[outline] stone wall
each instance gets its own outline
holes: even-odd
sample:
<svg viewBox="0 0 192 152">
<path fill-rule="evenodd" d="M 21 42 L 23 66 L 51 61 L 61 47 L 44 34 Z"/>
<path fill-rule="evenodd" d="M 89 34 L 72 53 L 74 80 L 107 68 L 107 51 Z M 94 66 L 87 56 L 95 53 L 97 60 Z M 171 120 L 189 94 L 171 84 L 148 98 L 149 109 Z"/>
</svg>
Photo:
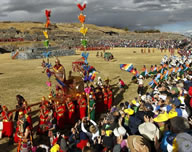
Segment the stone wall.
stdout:
<svg viewBox="0 0 192 152">
<path fill-rule="evenodd" d="M 24 60 L 33 59 L 39 59 L 44 58 L 43 53 L 43 51 L 38 51 L 28 50 L 26 51 L 20 51 L 19 54 L 14 58 L 17 59 L 26 59 Z M 66 56 L 75 55 L 76 51 L 75 53 L 75 50 L 53 50 L 50 56 L 48 57 L 55 57 L 55 56 L 57 57 L 62 56 Z M 16 52 L 11 52 L 11 57 L 13 57 Z"/>
</svg>

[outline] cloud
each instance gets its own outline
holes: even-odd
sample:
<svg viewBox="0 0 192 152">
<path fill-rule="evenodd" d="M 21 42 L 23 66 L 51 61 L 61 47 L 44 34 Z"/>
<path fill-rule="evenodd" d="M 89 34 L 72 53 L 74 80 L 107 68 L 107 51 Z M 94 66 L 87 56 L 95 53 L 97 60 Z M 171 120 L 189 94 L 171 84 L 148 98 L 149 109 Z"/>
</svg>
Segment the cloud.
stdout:
<svg viewBox="0 0 192 152">
<path fill-rule="evenodd" d="M 99 25 L 107 25 L 112 26 L 127 27 L 130 29 L 135 29 L 143 27 L 153 28 L 162 26 L 166 24 L 171 24 L 179 22 L 185 22 L 191 20 L 192 15 L 191 14 L 192 4 L 191 0 L 117 0 L 88 0 L 88 5 L 85 13 L 87 16 L 87 23 L 91 23 Z M 77 2 L 81 2 L 84 0 L 21 0 L 1 0 L 0 13 L 0 20 L 2 21 L 6 20 L 13 21 L 30 21 L 28 20 L 37 21 L 45 21 L 44 9 L 52 9 L 52 14 L 51 21 L 56 22 L 78 22 L 77 17 L 80 12 L 76 6 Z"/>
</svg>

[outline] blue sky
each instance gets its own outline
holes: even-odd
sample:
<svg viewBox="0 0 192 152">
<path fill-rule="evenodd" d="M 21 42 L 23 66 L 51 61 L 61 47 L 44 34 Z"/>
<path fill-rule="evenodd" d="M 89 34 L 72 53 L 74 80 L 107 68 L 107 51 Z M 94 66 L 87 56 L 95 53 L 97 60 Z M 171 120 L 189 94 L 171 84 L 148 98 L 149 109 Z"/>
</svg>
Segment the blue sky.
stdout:
<svg viewBox="0 0 192 152">
<path fill-rule="evenodd" d="M 180 22 L 168 24 L 160 25 L 162 26 L 158 26 L 155 28 L 159 29 L 164 32 L 173 32 L 180 33 L 184 33 L 188 31 L 191 31 L 192 29 L 192 21 L 190 22 Z"/>
</svg>

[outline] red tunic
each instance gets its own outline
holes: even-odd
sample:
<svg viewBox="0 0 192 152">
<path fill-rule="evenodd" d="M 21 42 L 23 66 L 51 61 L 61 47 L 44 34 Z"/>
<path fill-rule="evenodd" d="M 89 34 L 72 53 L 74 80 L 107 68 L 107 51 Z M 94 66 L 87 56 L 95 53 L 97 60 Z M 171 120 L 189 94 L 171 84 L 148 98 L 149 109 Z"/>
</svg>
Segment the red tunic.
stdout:
<svg viewBox="0 0 192 152">
<path fill-rule="evenodd" d="M 84 118 L 86 115 L 86 108 L 87 104 L 85 99 L 83 98 L 78 101 L 80 113 L 80 119 Z"/>
<path fill-rule="evenodd" d="M 64 105 L 62 105 L 58 107 L 57 110 L 57 125 L 60 129 L 64 129 L 64 121 L 65 119 L 64 118 L 66 109 Z"/>
<path fill-rule="evenodd" d="M 6 113 L 3 111 L 1 114 L 3 118 L 3 128 L 2 132 L 3 136 L 8 136 L 8 137 L 12 136 L 13 132 L 13 122 L 8 120 L 6 116 Z M 9 118 L 12 114 L 13 113 L 8 113 L 7 115 Z"/>
<path fill-rule="evenodd" d="M 32 119 L 30 115 L 27 114 L 30 112 L 31 112 L 31 108 L 30 107 L 26 107 L 28 108 L 23 111 L 24 115 L 25 114 L 28 124 L 29 122 L 30 128 L 31 130 L 32 128 Z"/>
<path fill-rule="evenodd" d="M 74 118 L 75 106 L 72 101 L 71 101 L 67 103 L 68 111 L 69 111 L 68 115 L 68 119 L 69 123 L 73 124 L 74 122 Z"/>
<path fill-rule="evenodd" d="M 108 110 L 110 110 L 112 105 L 112 101 L 113 95 L 111 90 L 109 90 L 108 93 Z"/>
<path fill-rule="evenodd" d="M 42 126 L 45 125 L 43 128 L 43 130 L 41 129 L 41 127 L 39 128 L 39 131 L 40 133 L 44 133 L 48 129 L 47 118 L 48 118 L 49 111 L 47 110 L 44 114 L 40 114 L 40 122 L 39 122 L 39 125 L 42 125 Z M 46 125 L 47 125 L 47 126 Z M 46 127 L 45 126 L 46 126 Z"/>
<path fill-rule="evenodd" d="M 104 92 L 104 105 L 105 109 L 104 107 L 105 112 L 106 112 L 108 105 L 108 96 L 107 92 Z"/>
</svg>

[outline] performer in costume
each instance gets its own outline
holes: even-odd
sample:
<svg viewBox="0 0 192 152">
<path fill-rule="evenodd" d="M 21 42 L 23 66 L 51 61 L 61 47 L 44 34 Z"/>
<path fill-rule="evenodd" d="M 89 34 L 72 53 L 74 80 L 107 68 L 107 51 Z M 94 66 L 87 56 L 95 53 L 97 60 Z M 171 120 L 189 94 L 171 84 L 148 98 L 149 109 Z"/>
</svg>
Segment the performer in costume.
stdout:
<svg viewBox="0 0 192 152">
<path fill-rule="evenodd" d="M 41 133 L 45 133 L 48 129 L 47 119 L 48 117 L 49 112 L 46 106 L 44 105 L 43 105 L 40 110 L 40 115 L 39 128 L 38 132 Z"/>
<path fill-rule="evenodd" d="M 30 127 L 28 123 L 25 118 L 25 116 L 23 112 L 24 111 L 20 111 L 19 114 L 19 118 L 17 122 L 17 126 L 15 136 L 15 142 L 18 142 L 17 152 L 30 151 L 32 150 L 32 137 Z"/>
<path fill-rule="evenodd" d="M 75 107 L 74 103 L 73 103 L 69 97 L 68 97 L 66 101 L 66 103 L 68 110 L 69 114 L 68 112 L 68 120 L 70 124 L 74 124 L 75 120 L 74 122 Z"/>
<path fill-rule="evenodd" d="M 59 59 L 56 59 L 55 64 L 53 68 L 53 74 L 54 74 L 56 79 L 58 83 L 60 88 L 64 88 L 65 86 L 66 77 L 65 68 L 64 68 L 62 64 L 61 66 Z"/>
<path fill-rule="evenodd" d="M 29 107 L 28 106 L 27 101 L 24 101 L 22 107 L 23 107 L 23 111 L 27 121 L 29 124 L 31 131 L 32 129 L 32 122 L 31 115 L 29 113 L 31 112 L 31 108 Z"/>
<path fill-rule="evenodd" d="M 13 123 L 12 118 L 13 114 L 9 112 L 8 113 L 8 108 L 5 106 L 3 106 L 2 109 L 3 110 L 1 114 L 0 120 L 4 121 L 3 122 L 3 126 L 2 135 L 7 137 L 11 137 L 13 133 Z"/>
<path fill-rule="evenodd" d="M 90 114 L 90 119 L 94 121 L 95 119 L 95 101 L 92 97 L 92 95 L 89 96 L 90 100 L 89 102 Z"/>
<path fill-rule="evenodd" d="M 154 69 L 153 65 L 151 65 L 149 74 L 147 75 L 151 76 L 153 73 Z"/>
<path fill-rule="evenodd" d="M 80 117 L 81 121 L 85 116 L 86 118 L 86 109 L 87 103 L 85 98 L 84 98 L 82 94 L 80 94 L 77 102 L 78 102 L 79 106 Z"/>
<path fill-rule="evenodd" d="M 106 112 L 108 108 L 107 109 L 108 105 L 108 96 L 107 92 L 105 88 L 102 89 L 103 94 L 103 98 L 104 106 L 104 111 Z"/>
<path fill-rule="evenodd" d="M 107 88 L 108 98 L 108 111 L 110 111 L 112 105 L 113 95 L 112 90 L 111 92 L 110 88 Z"/>
<path fill-rule="evenodd" d="M 57 121 L 57 125 L 59 129 L 64 129 L 64 124 L 66 109 L 65 104 L 58 103 L 60 102 L 58 101 L 57 100 L 57 105 L 56 109 L 57 119 L 56 117 Z"/>
</svg>

